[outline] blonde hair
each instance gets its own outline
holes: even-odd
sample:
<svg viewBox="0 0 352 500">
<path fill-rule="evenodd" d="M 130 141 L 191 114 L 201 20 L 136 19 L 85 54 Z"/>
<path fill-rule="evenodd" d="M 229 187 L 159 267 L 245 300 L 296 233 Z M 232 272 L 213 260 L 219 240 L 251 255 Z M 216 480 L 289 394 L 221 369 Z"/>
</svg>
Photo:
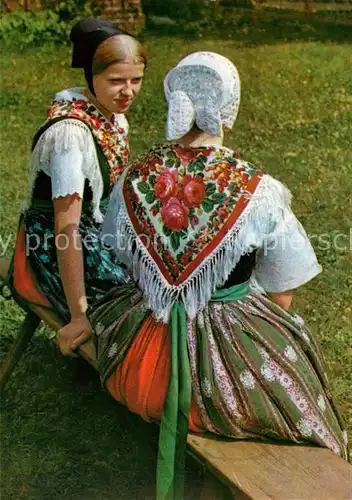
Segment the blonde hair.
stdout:
<svg viewBox="0 0 352 500">
<path fill-rule="evenodd" d="M 147 56 L 145 48 L 132 36 L 123 34 L 119 34 L 110 37 L 99 45 L 93 57 L 92 68 L 93 75 L 99 74 L 111 65 L 118 62 L 131 61 L 135 64 L 143 64 L 146 68 L 147 62 Z"/>
</svg>

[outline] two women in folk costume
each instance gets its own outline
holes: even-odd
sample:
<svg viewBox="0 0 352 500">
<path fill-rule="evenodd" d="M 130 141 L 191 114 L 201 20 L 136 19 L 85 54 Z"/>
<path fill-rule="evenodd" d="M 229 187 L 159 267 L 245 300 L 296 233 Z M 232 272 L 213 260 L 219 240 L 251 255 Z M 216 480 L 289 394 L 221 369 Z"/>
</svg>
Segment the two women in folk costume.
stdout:
<svg viewBox="0 0 352 500">
<path fill-rule="evenodd" d="M 20 224 L 12 274 L 13 288 L 20 296 L 30 302 L 53 307 L 56 313 L 67 325 L 59 331 L 58 341 L 63 354 L 69 354 L 91 336 L 92 330 L 86 314 L 87 306 L 92 303 L 114 284 L 127 282 L 129 277 L 113 255 L 102 248 L 98 235 L 104 212 L 113 186 L 126 166 L 129 157 L 128 124 L 125 115 L 140 91 L 146 63 L 146 52 L 136 39 L 120 31 L 110 22 L 88 18 L 80 21 L 73 28 L 71 34 L 73 49 L 72 68 L 83 68 L 88 88 L 72 88 L 58 93 L 48 111 L 47 120 L 37 133 L 34 139 L 29 168 L 29 200 Z"/>
<path fill-rule="evenodd" d="M 346 436 L 330 392 L 322 355 L 315 337 L 299 316 L 289 311 L 293 290 L 315 277 L 321 270 L 307 235 L 290 208 L 290 193 L 281 183 L 240 158 L 223 144 L 223 128 L 232 128 L 238 111 L 240 99 L 240 80 L 235 66 L 222 56 L 208 52 L 198 52 L 186 57 L 167 74 L 164 84 L 168 112 L 165 143 L 155 146 L 139 158 L 123 173 L 112 194 L 102 233 L 103 244 L 114 248 L 117 258 L 126 265 L 134 281 L 114 288 L 96 304 L 89 317 L 94 327 L 100 374 L 104 384 L 112 396 L 145 419 L 161 421 L 158 466 L 158 498 L 181 498 L 186 436 L 188 431 L 212 433 L 237 439 L 271 439 L 314 444 L 328 448 L 346 459 L 347 453 Z M 265 292 L 257 293 L 249 286 L 253 274 Z"/>
</svg>

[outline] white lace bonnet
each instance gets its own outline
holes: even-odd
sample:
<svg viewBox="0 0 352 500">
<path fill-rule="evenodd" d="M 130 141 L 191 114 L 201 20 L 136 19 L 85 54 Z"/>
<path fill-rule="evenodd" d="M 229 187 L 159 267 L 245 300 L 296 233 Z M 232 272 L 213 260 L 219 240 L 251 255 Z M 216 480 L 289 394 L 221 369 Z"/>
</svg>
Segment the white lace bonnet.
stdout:
<svg viewBox="0 0 352 500">
<path fill-rule="evenodd" d="M 168 115 L 166 125 L 166 140 L 178 139 L 190 131 L 195 122 L 201 130 L 215 136 L 222 136 L 222 124 L 231 129 L 237 116 L 240 100 L 240 79 L 237 69 L 227 58 L 212 52 L 195 52 L 181 60 L 166 76 L 164 82 L 164 91 L 168 106 Z"/>
</svg>

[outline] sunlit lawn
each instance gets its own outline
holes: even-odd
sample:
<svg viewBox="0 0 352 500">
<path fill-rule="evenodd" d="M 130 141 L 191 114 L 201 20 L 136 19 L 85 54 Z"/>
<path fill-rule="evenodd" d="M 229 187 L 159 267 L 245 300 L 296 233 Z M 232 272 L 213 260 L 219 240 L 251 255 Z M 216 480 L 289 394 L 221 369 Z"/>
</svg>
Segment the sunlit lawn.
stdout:
<svg viewBox="0 0 352 500">
<path fill-rule="evenodd" d="M 150 36 L 147 43 L 150 60 L 143 90 L 130 116 L 132 150 L 135 155 L 162 138 L 165 109 L 162 92 L 162 79 L 169 67 L 189 52 L 202 49 L 220 52 L 236 63 L 242 79 L 242 106 L 233 131 L 226 136 L 226 144 L 239 151 L 241 156 L 262 167 L 288 185 L 294 196 L 293 207 L 311 237 L 325 272 L 297 293 L 295 306 L 317 332 L 325 354 L 335 395 L 346 420 L 352 417 L 349 373 L 352 361 L 352 272 L 351 242 L 352 202 L 352 169 L 351 148 L 352 126 L 351 97 L 352 86 L 350 45 L 325 42 L 282 42 L 249 46 L 244 42 L 216 39 L 188 40 Z M 157 429 L 129 413 L 103 392 L 95 374 L 82 368 L 81 363 L 60 357 L 46 331 L 42 331 L 33 341 L 10 380 L 2 404 L 2 498 L 7 500 L 102 499 L 153 499 L 157 441 Z M 19 210 L 26 191 L 26 159 L 33 134 L 44 118 L 46 107 L 55 91 L 82 83 L 80 72 L 70 69 L 70 49 L 60 47 L 2 54 L 1 127 L 0 167 L 1 171 L 1 233 L 3 242 L 9 240 L 13 247 Z M 1 301 L 1 351 L 6 352 L 23 317 L 22 313 L 14 304 Z M 196 469 L 189 475 L 188 498 L 197 498 L 199 475 Z"/>
</svg>

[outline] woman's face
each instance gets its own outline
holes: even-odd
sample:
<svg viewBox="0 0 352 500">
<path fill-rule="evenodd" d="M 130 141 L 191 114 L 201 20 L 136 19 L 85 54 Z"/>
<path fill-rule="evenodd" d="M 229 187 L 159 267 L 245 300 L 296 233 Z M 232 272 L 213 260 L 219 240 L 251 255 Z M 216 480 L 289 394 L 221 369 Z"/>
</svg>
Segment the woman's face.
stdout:
<svg viewBox="0 0 352 500">
<path fill-rule="evenodd" d="M 93 76 L 93 85 L 97 100 L 101 105 L 111 113 L 126 113 L 140 91 L 144 74 L 144 64 L 136 64 L 132 62 L 118 62 L 111 65 L 102 72 Z"/>
</svg>

